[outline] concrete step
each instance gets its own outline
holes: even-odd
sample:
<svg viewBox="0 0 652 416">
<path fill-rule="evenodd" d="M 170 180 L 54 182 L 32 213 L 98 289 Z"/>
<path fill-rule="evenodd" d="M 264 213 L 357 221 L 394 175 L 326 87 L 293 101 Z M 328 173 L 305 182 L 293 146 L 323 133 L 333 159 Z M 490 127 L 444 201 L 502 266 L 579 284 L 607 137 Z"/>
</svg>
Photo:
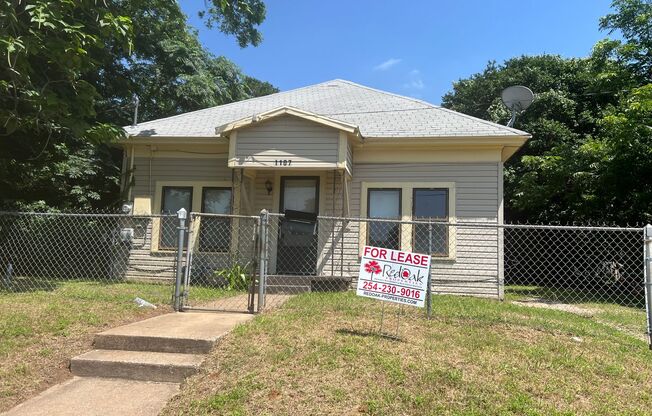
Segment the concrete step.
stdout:
<svg viewBox="0 0 652 416">
<path fill-rule="evenodd" d="M 204 355 L 194 354 L 164 353 L 158 352 L 109 350 L 93 350 L 72 359 L 70 365 L 71 372 L 76 376 L 89 377 L 116 378 L 135 380 L 159 382 L 180 382 L 199 371 L 199 367 L 204 358 Z"/>
<path fill-rule="evenodd" d="M 157 257 L 145 255 L 129 255 L 129 262 L 140 263 L 154 263 L 152 262 L 163 264 L 174 264 L 176 261 L 176 259 L 171 257 Z"/>
<path fill-rule="evenodd" d="M 232 328 L 253 318 L 251 314 L 228 314 L 190 312 L 186 313 L 175 313 L 163 315 L 105 331 L 95 336 L 94 347 L 99 349 L 114 350 L 149 351 L 158 352 L 199 354 L 208 353 L 216 342 Z"/>
</svg>

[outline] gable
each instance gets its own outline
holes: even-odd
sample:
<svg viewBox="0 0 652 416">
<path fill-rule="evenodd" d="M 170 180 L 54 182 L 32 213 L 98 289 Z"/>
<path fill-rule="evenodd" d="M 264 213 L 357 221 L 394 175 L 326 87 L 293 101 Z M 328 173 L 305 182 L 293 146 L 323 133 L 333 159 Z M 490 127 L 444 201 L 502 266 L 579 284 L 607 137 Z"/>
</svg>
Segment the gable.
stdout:
<svg viewBox="0 0 652 416">
<path fill-rule="evenodd" d="M 299 168 L 337 168 L 340 164 L 340 146 L 348 146 L 346 134 L 335 128 L 325 126 L 312 121 L 289 115 L 283 115 L 233 131 L 229 137 L 231 149 L 229 163 L 229 167 L 282 168 L 294 169 Z M 343 135 L 343 144 L 341 139 Z"/>
</svg>

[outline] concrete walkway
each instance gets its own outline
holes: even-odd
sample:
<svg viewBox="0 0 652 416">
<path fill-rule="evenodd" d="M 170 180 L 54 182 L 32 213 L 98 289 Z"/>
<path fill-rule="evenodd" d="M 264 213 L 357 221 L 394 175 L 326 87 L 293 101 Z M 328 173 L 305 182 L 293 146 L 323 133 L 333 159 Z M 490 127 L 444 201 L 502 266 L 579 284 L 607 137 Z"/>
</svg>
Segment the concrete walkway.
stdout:
<svg viewBox="0 0 652 416">
<path fill-rule="evenodd" d="M 252 314 L 187 312 L 163 315 L 109 330 L 96 335 L 94 342 L 95 349 L 72 359 L 70 368 L 74 378 L 51 388 L 6 412 L 3 416 L 23 416 L 50 415 L 55 416 L 92 415 L 115 416 L 136 415 L 158 415 L 169 399 L 179 391 L 179 383 L 185 378 L 197 372 L 205 356 L 220 338 L 236 326 L 253 318 Z"/>
</svg>

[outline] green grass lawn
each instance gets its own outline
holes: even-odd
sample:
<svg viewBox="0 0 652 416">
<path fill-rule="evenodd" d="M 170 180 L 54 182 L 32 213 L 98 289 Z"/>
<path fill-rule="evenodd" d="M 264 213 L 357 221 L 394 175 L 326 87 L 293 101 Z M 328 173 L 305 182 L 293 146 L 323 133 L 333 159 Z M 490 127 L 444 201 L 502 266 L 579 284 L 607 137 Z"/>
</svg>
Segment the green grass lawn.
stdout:
<svg viewBox="0 0 652 416">
<path fill-rule="evenodd" d="M 0 292 L 0 411 L 6 409 L 50 385 L 71 376 L 67 369 L 69 359 L 91 348 L 93 335 L 108 328 L 171 311 L 170 305 L 174 287 L 170 284 L 122 283 L 111 284 L 82 281 L 48 282 L 51 289 L 17 293 Z M 203 289 L 194 295 L 196 300 L 211 299 L 226 295 L 225 291 Z M 140 297 L 159 306 L 157 310 L 136 307 L 134 297 Z"/>
<path fill-rule="evenodd" d="M 556 310 L 532 308 L 493 300 L 444 296 L 434 297 L 434 317 L 429 321 L 424 318 L 423 310 L 405 309 L 398 325 L 401 341 L 377 336 L 381 303 L 347 294 L 319 294 L 295 296 L 281 308 L 261 315 L 229 334 L 211 354 L 202 372 L 186 381 L 180 394 L 167 405 L 164 415 L 312 414 L 360 414 L 393 415 L 415 414 L 486 415 L 649 414 L 652 407 L 652 354 L 641 339 L 615 327 L 613 322 L 626 323 L 632 318 L 628 313 L 611 315 L 607 306 L 601 320 Z M 397 307 L 386 307 L 385 312 L 385 331 L 395 332 Z"/>
<path fill-rule="evenodd" d="M 646 321 L 644 305 L 632 306 L 632 302 L 624 302 L 626 297 L 622 296 L 623 304 L 609 302 L 597 296 L 590 296 L 583 292 L 566 289 L 543 288 L 536 286 L 506 286 L 506 301 L 521 301 L 533 298 L 539 298 L 574 306 L 585 310 L 593 319 L 642 339 L 645 335 L 646 329 Z"/>
</svg>

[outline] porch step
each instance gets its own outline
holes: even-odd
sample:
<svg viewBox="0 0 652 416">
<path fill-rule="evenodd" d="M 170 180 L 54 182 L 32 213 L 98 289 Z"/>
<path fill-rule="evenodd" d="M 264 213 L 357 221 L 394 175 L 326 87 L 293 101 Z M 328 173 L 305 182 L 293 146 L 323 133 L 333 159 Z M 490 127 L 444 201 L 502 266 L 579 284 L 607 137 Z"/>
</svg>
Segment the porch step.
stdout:
<svg viewBox="0 0 652 416">
<path fill-rule="evenodd" d="M 198 372 L 205 355 L 192 354 L 166 353 L 143 351 L 99 350 L 93 350 L 71 359 L 70 369 L 72 373 L 77 376 L 118 378 L 134 380 L 161 382 L 181 382 L 185 378 Z"/>
<path fill-rule="evenodd" d="M 318 291 L 344 291 L 348 289 L 350 277 L 328 276 L 312 276 L 290 275 L 268 275 L 266 283 L 266 292 L 273 294 L 297 294 Z"/>
<path fill-rule="evenodd" d="M 139 271 L 144 272 L 149 272 L 160 273 L 169 271 L 174 270 L 174 265 L 161 264 L 159 263 L 157 264 L 139 263 L 129 262 L 128 268 Z"/>
<path fill-rule="evenodd" d="M 168 256 L 164 257 L 160 256 L 154 256 L 143 254 L 129 254 L 129 260 L 134 263 L 151 263 L 170 264 L 174 264 L 177 259 L 174 257 Z"/>
</svg>

